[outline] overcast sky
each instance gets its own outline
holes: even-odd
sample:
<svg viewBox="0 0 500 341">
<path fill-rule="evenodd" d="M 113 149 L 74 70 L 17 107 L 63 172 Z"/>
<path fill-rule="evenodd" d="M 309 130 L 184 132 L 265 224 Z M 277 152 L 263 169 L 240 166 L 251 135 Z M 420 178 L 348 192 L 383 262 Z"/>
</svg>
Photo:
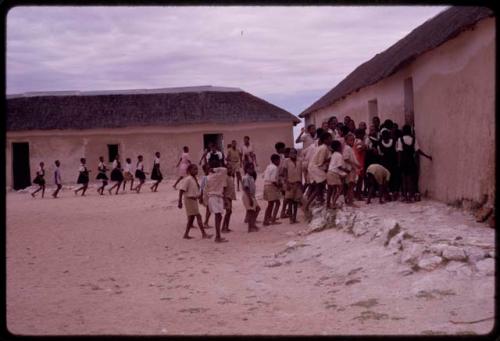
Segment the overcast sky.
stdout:
<svg viewBox="0 0 500 341">
<path fill-rule="evenodd" d="M 237 87 L 269 101 L 297 115 L 332 88 L 359 65 L 390 46 L 428 19 L 445 9 L 441 6 L 333 7 L 44 7 L 14 7 L 7 15 L 7 94 L 34 91 L 75 90 L 107 90 L 207 85 Z"/>
</svg>

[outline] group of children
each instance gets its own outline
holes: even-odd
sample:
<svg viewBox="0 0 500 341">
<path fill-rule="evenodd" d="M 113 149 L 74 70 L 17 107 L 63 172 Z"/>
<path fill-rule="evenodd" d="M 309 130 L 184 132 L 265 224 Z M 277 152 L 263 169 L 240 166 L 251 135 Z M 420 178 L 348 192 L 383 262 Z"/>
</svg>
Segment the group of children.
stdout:
<svg viewBox="0 0 500 341">
<path fill-rule="evenodd" d="M 135 173 L 132 172 L 132 163 L 130 158 L 126 158 L 126 162 L 123 168 L 121 165 L 120 156 L 117 154 L 113 162 L 110 174 L 110 178 L 106 175 L 109 170 L 104 163 L 104 157 L 99 157 L 99 162 L 97 168 L 98 173 L 96 177 L 101 183 L 97 190 L 100 195 L 104 195 L 104 190 L 107 185 L 109 180 L 115 183 L 108 189 L 109 195 L 115 189 L 115 194 L 118 194 L 121 186 L 124 192 L 126 185 L 130 181 L 130 190 L 139 193 L 148 173 L 144 171 L 143 156 L 139 155 L 137 158 Z M 73 191 L 76 196 L 81 190 L 81 195 L 84 196 L 88 188 L 91 170 L 87 167 L 85 158 L 81 158 L 78 173 L 77 184 L 82 185 Z M 151 174 L 151 179 L 155 181 L 150 188 L 152 192 L 157 192 L 158 187 L 163 178 L 160 168 L 160 153 L 156 151 Z M 42 191 L 42 198 L 44 197 L 45 189 L 45 175 L 44 162 L 40 162 L 33 182 L 40 187 L 31 193 L 31 197 L 35 197 L 37 192 Z M 61 161 L 55 160 L 54 181 L 56 188 L 52 195 L 56 199 L 62 187 L 61 173 L 60 169 Z M 137 186 L 133 188 L 134 178 L 139 182 Z"/>
<path fill-rule="evenodd" d="M 380 204 L 387 200 L 396 200 L 400 198 L 405 202 L 420 200 L 420 196 L 418 192 L 419 154 L 432 161 L 432 157 L 423 152 L 418 146 L 413 129 L 409 124 L 405 124 L 400 131 L 397 124 L 388 118 L 381 125 L 379 118 L 374 116 L 367 135 L 365 122 L 360 122 L 357 128 L 355 122 L 348 116 L 344 116 L 344 122 L 339 122 L 334 115 L 318 129 L 312 124 L 307 127 L 307 132 L 303 129 L 295 142 L 304 144 L 302 152 L 302 163 L 305 176 L 305 185 L 308 189 L 305 202 L 305 209 L 306 213 L 313 200 L 324 202 L 324 192 L 326 186 L 326 207 L 336 207 L 336 203 L 340 195 L 344 194 L 346 205 L 355 206 L 354 200 L 363 200 L 366 196 L 366 203 L 370 203 L 372 197 L 378 192 Z"/>
<path fill-rule="evenodd" d="M 288 148 L 281 141 L 275 144 L 276 153 L 271 155 L 269 164 L 263 174 L 263 199 L 267 202 L 263 222 L 264 226 L 280 224 L 279 219 L 289 218 L 291 224 L 297 223 L 297 211 L 300 204 L 307 215 L 314 200 L 324 203 L 326 191 L 326 208 L 336 208 L 338 198 L 343 194 L 346 205 L 355 206 L 354 201 L 366 199 L 367 204 L 378 192 L 380 204 L 387 200 L 396 200 L 400 197 L 407 202 L 419 200 L 418 187 L 419 154 L 433 160 L 419 148 L 412 127 L 406 123 L 400 131 L 397 124 L 387 119 L 381 125 L 378 117 L 374 117 L 367 135 L 365 122 L 360 122 L 357 128 L 355 122 L 347 115 L 341 123 L 334 115 L 318 129 L 312 124 L 302 130 L 295 142 L 304 144 L 300 153 L 294 148 Z M 189 155 L 189 149 L 186 145 L 177 164 L 178 178 L 172 187 L 179 190 L 178 207 L 186 209 L 187 223 L 183 238 L 192 239 L 189 233 L 196 219 L 203 238 L 212 238 L 205 230 L 209 227 L 208 222 L 211 215 L 215 217 L 216 242 L 226 242 L 221 233 L 231 232 L 229 226 L 236 193 L 242 188 L 242 202 L 246 210 L 245 221 L 248 225 L 248 232 L 259 231 L 256 222 L 261 209 L 256 198 L 256 157 L 249 137 L 245 135 L 243 146 L 239 149 L 235 140 L 228 145 L 226 155 L 212 143 L 204 152 L 198 164 L 193 163 Z M 110 176 L 113 185 L 108 190 L 110 195 L 115 188 L 115 194 L 130 181 L 130 190 L 139 193 L 148 173 L 144 172 L 143 157 L 139 154 L 134 175 L 129 157 L 122 169 L 118 154 L 114 160 Z M 76 196 L 81 190 L 83 196 L 88 187 L 90 170 L 86 167 L 86 160 L 82 157 L 77 183 L 83 185 L 74 191 Z M 160 168 L 160 153 L 156 152 L 150 179 L 155 180 L 150 190 L 156 192 L 163 178 Z M 102 196 L 108 183 L 107 169 L 101 156 L 96 179 L 103 183 L 96 191 Z M 41 186 L 30 195 L 45 191 L 44 163 L 41 162 L 34 182 Z M 60 163 L 57 159 L 54 180 L 57 188 L 52 195 L 55 199 L 61 187 Z M 198 183 L 198 165 L 202 165 L 204 175 Z M 200 213 L 199 204 L 206 207 L 204 222 Z M 140 183 L 134 187 L 134 178 Z"/>
</svg>

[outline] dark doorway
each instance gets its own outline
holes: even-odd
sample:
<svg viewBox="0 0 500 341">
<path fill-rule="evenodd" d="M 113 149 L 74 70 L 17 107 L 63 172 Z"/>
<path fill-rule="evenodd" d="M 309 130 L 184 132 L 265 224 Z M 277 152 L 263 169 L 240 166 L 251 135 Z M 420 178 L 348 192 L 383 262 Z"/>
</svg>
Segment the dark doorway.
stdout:
<svg viewBox="0 0 500 341">
<path fill-rule="evenodd" d="M 412 79 L 411 77 L 404 79 L 404 112 L 405 118 L 404 116 L 405 123 L 410 125 L 413 126 L 414 124 L 414 101 L 413 84 Z"/>
<path fill-rule="evenodd" d="M 115 160 L 116 156 L 118 153 L 119 145 L 117 144 L 108 144 L 108 156 L 109 162 L 113 162 Z"/>
<path fill-rule="evenodd" d="M 378 116 L 378 103 L 377 99 L 373 99 L 373 100 L 368 101 L 369 123 L 370 122 L 371 124 L 373 117 Z"/>
<path fill-rule="evenodd" d="M 22 189 L 27 187 L 31 185 L 30 167 L 29 156 L 29 143 L 12 143 L 13 177 L 13 186 L 15 190 Z"/>
<path fill-rule="evenodd" d="M 204 134 L 203 139 L 203 140 L 204 149 L 207 149 L 210 143 L 212 143 L 216 145 L 219 149 L 220 151 L 224 151 L 223 144 L 223 134 Z"/>
</svg>

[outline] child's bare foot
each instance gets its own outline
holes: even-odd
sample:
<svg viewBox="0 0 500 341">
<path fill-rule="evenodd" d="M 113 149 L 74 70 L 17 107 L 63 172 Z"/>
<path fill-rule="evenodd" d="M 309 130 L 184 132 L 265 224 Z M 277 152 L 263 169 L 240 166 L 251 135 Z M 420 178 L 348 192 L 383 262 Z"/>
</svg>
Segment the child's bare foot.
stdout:
<svg viewBox="0 0 500 341">
<path fill-rule="evenodd" d="M 271 224 L 269 222 L 265 221 L 263 222 L 263 226 L 268 226 Z"/>
<path fill-rule="evenodd" d="M 76 196 L 77 195 L 77 191 L 75 189 L 74 191 L 74 195 Z"/>
<path fill-rule="evenodd" d="M 282 223 L 280 222 L 279 222 L 276 220 L 272 221 L 269 223 L 272 225 L 278 225 Z"/>
<path fill-rule="evenodd" d="M 30 193 L 33 198 L 35 198 L 35 194 L 34 193 Z"/>
<path fill-rule="evenodd" d="M 186 239 L 192 239 L 194 238 L 188 235 L 184 235 L 183 238 Z"/>
<path fill-rule="evenodd" d="M 112 195 L 111 189 L 108 189 L 109 194 Z"/>
<path fill-rule="evenodd" d="M 214 228 L 213 227 L 207 224 L 204 224 L 203 228 L 204 226 L 204 229 Z"/>
<path fill-rule="evenodd" d="M 228 242 L 228 240 L 224 238 L 220 237 L 221 238 L 215 238 L 214 242 L 215 241 L 217 243 Z"/>
<path fill-rule="evenodd" d="M 249 233 L 254 232 L 260 231 L 259 230 L 259 228 L 255 227 L 248 229 L 248 231 Z"/>
<path fill-rule="evenodd" d="M 202 239 L 209 239 L 213 237 L 213 235 L 211 234 L 204 234 L 203 236 L 202 234 Z"/>
</svg>

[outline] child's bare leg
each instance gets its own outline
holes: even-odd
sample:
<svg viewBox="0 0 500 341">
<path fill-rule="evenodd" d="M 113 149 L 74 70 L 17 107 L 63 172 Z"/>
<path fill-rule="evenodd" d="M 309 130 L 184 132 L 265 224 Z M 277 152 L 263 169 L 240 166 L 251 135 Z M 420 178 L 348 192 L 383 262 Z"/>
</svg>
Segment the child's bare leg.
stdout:
<svg viewBox="0 0 500 341">
<path fill-rule="evenodd" d="M 274 201 L 268 201 L 268 206 L 267 204 L 266 210 L 264 216 L 264 220 L 263 225 L 268 226 L 270 223 L 270 219 L 272 214 L 274 203 Z"/>
<path fill-rule="evenodd" d="M 117 185 L 115 194 L 118 194 L 118 192 L 120 188 L 121 182 L 118 182 Z"/>
<path fill-rule="evenodd" d="M 304 208 L 305 211 L 308 211 L 311 204 L 314 200 L 315 199 L 317 194 L 317 190 L 316 185 L 313 185 L 313 187 L 311 187 L 311 192 L 309 198 L 307 200 L 306 204 Z"/>
<path fill-rule="evenodd" d="M 197 223 L 202 233 L 202 238 L 207 239 L 212 237 L 212 235 L 206 233 L 204 228 L 203 225 L 201 214 L 197 214 L 196 217 Z"/>
<path fill-rule="evenodd" d="M 288 217 L 292 220 L 293 210 L 293 199 L 286 199 L 285 203 L 287 204 L 287 208 L 286 212 Z"/>
<path fill-rule="evenodd" d="M 125 187 L 127 182 L 127 180 L 124 180 L 123 182 L 123 186 L 122 191 L 125 191 Z"/>
<path fill-rule="evenodd" d="M 194 237 L 189 236 L 189 231 L 193 224 L 195 216 L 191 215 L 187 217 L 189 218 L 188 219 L 185 233 L 183 237 L 185 239 L 191 239 Z"/>
<path fill-rule="evenodd" d="M 238 172 L 240 171 L 236 172 L 236 177 L 237 191 L 240 191 L 240 185 L 242 181 L 242 177 L 240 172 Z"/>
<path fill-rule="evenodd" d="M 216 236 L 215 241 L 218 242 L 226 241 L 225 239 L 221 238 L 221 230 L 222 214 L 220 213 L 215 213 L 215 220 Z"/>
<path fill-rule="evenodd" d="M 86 191 L 88 187 L 88 183 L 87 185 L 86 183 L 82 189 L 82 193 L 81 196 L 84 196 Z"/>
<path fill-rule="evenodd" d="M 297 201 L 293 201 L 293 199 L 292 199 L 289 204 L 290 208 L 290 223 L 292 224 L 297 222 L 297 215 L 298 203 Z"/>
<path fill-rule="evenodd" d="M 280 214 L 280 218 L 286 218 L 288 214 L 287 209 L 289 207 L 288 205 L 288 201 L 285 199 L 283 199 L 282 209 Z"/>
<path fill-rule="evenodd" d="M 228 232 L 233 231 L 229 229 L 229 224 L 232 211 L 229 209 L 227 209 L 225 214 L 222 226 L 222 230 L 220 230 L 224 232 Z"/>
<path fill-rule="evenodd" d="M 330 204 L 332 195 L 333 187 L 332 185 L 327 185 L 327 193 L 326 204 L 326 208 L 330 208 L 331 207 Z"/>
<path fill-rule="evenodd" d="M 134 179 L 132 179 L 131 182 L 130 186 L 130 190 L 133 190 Z"/>
<path fill-rule="evenodd" d="M 274 204 L 274 208 L 272 214 L 271 224 L 279 224 L 279 222 L 277 222 L 277 217 L 279 210 L 280 204 L 280 200 L 276 200 Z"/>
<path fill-rule="evenodd" d="M 210 228 L 210 226 L 208 224 L 211 213 L 210 212 L 208 207 L 207 205 L 206 210 L 205 217 L 204 228 Z"/>
<path fill-rule="evenodd" d="M 340 195 L 341 191 L 340 186 L 336 185 L 334 186 L 332 186 L 332 198 L 333 196 L 332 203 L 332 207 L 335 208 L 337 207 L 336 203 Z"/>
</svg>

